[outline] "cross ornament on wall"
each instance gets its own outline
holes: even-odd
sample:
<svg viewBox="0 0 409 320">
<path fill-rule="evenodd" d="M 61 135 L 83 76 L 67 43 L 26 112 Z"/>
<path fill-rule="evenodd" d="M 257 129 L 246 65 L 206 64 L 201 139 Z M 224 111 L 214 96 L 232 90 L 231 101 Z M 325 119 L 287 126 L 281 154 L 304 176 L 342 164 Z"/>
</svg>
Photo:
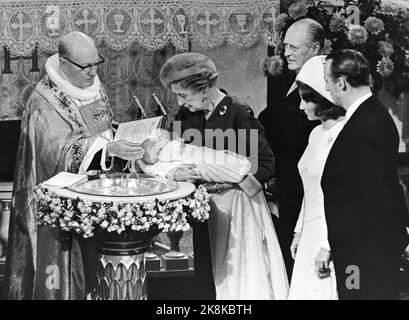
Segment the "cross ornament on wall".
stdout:
<svg viewBox="0 0 409 320">
<path fill-rule="evenodd" d="M 88 19 L 88 18 L 90 14 L 89 10 L 85 9 L 82 11 L 83 19 L 77 20 L 75 22 L 76 25 L 79 26 L 84 25 L 84 33 L 89 34 L 89 26 L 97 23 L 97 20 L 90 18 L 92 19 Z"/>
<path fill-rule="evenodd" d="M 218 22 L 217 19 L 212 19 L 210 18 L 211 14 L 210 10 L 206 9 L 204 13 L 205 17 L 205 19 L 201 19 L 196 22 L 201 26 L 205 26 L 206 28 L 206 34 L 209 35 L 211 34 L 211 26 L 215 26 L 219 24 L 219 20 Z"/>
<path fill-rule="evenodd" d="M 24 18 L 24 14 L 21 12 L 20 11 L 17 15 L 18 23 L 13 23 L 9 26 L 14 29 L 19 29 L 19 41 L 24 41 L 24 30 L 30 28 L 32 28 L 32 24 L 27 22 L 25 23 L 23 22 Z"/>
<path fill-rule="evenodd" d="M 155 24 L 163 24 L 164 22 L 164 20 L 160 18 L 155 18 L 155 10 L 151 8 L 150 10 L 149 8 L 149 14 L 150 18 L 144 19 L 141 22 L 146 25 L 150 25 L 150 33 L 153 37 L 156 33 Z"/>
</svg>

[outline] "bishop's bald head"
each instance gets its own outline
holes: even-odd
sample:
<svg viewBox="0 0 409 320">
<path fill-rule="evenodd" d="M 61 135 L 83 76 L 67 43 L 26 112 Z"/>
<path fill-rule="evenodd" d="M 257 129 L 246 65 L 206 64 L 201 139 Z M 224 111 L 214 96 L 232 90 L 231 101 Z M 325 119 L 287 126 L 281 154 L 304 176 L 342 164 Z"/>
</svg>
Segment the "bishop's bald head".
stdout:
<svg viewBox="0 0 409 320">
<path fill-rule="evenodd" d="M 96 46 L 94 40 L 82 32 L 74 31 L 63 36 L 60 40 L 58 48 L 60 69 L 67 78 L 70 83 L 75 86 L 81 88 L 86 88 L 93 85 L 96 74 L 97 66 L 89 66 L 98 63 L 101 60 Z M 83 68 L 87 66 L 91 67 Z"/>
</svg>

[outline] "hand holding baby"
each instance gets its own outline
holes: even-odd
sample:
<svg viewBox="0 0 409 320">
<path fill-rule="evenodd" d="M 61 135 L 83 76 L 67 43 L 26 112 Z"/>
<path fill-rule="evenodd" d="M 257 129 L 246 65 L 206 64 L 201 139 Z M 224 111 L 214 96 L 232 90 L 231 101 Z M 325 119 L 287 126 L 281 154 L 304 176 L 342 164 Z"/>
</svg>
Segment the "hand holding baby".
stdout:
<svg viewBox="0 0 409 320">
<path fill-rule="evenodd" d="M 192 182 L 197 180 L 201 180 L 202 178 L 199 173 L 195 170 L 196 166 L 197 165 L 191 165 L 185 164 L 187 165 L 182 165 L 176 168 L 176 169 L 173 174 L 173 179 L 177 181 L 185 181 Z"/>
</svg>

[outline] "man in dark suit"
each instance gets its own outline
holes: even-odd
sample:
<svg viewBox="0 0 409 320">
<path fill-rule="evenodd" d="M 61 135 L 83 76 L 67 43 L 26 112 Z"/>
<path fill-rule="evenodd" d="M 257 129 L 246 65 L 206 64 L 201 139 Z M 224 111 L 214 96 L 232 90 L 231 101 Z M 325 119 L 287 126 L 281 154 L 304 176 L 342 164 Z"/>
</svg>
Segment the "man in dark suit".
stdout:
<svg viewBox="0 0 409 320">
<path fill-rule="evenodd" d="M 297 165 L 308 143 L 309 134 L 320 121 L 309 121 L 303 111 L 299 108 L 301 100 L 295 82 L 295 77 L 305 62 L 312 57 L 321 53 L 324 44 L 325 36 L 323 27 L 313 19 L 303 19 L 296 22 L 289 27 L 284 37 L 285 55 L 289 69 L 279 76 L 271 78 L 268 83 L 269 99 L 267 108 L 260 113 L 259 119 L 265 130 L 266 137 L 276 158 L 275 169 L 278 193 L 279 209 L 279 219 L 274 221 L 277 233 L 287 270 L 288 277 L 291 278 L 294 261 L 291 256 L 290 248 L 293 238 L 294 230 L 301 207 L 303 195 L 303 188 Z"/>
<path fill-rule="evenodd" d="M 355 50 L 341 50 L 328 55 L 325 70 L 325 76 L 327 87 L 336 104 L 343 107 L 346 111 L 345 126 L 334 143 L 327 159 L 321 183 L 324 195 L 324 202 L 328 231 L 328 236 L 336 273 L 339 299 L 398 299 L 399 281 L 400 257 L 408 241 L 406 227 L 408 215 L 397 174 L 397 158 L 399 142 L 399 136 L 393 121 L 385 107 L 371 93 L 369 85 L 369 64 L 363 55 Z"/>
</svg>

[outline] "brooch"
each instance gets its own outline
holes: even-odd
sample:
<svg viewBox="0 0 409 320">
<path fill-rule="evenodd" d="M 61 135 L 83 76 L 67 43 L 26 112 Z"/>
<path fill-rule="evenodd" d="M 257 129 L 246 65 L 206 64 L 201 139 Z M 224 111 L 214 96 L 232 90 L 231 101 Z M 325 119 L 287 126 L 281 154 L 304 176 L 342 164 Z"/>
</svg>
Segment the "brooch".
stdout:
<svg viewBox="0 0 409 320">
<path fill-rule="evenodd" d="M 223 116 L 227 111 L 227 106 L 223 106 L 220 111 L 220 115 Z"/>
</svg>

